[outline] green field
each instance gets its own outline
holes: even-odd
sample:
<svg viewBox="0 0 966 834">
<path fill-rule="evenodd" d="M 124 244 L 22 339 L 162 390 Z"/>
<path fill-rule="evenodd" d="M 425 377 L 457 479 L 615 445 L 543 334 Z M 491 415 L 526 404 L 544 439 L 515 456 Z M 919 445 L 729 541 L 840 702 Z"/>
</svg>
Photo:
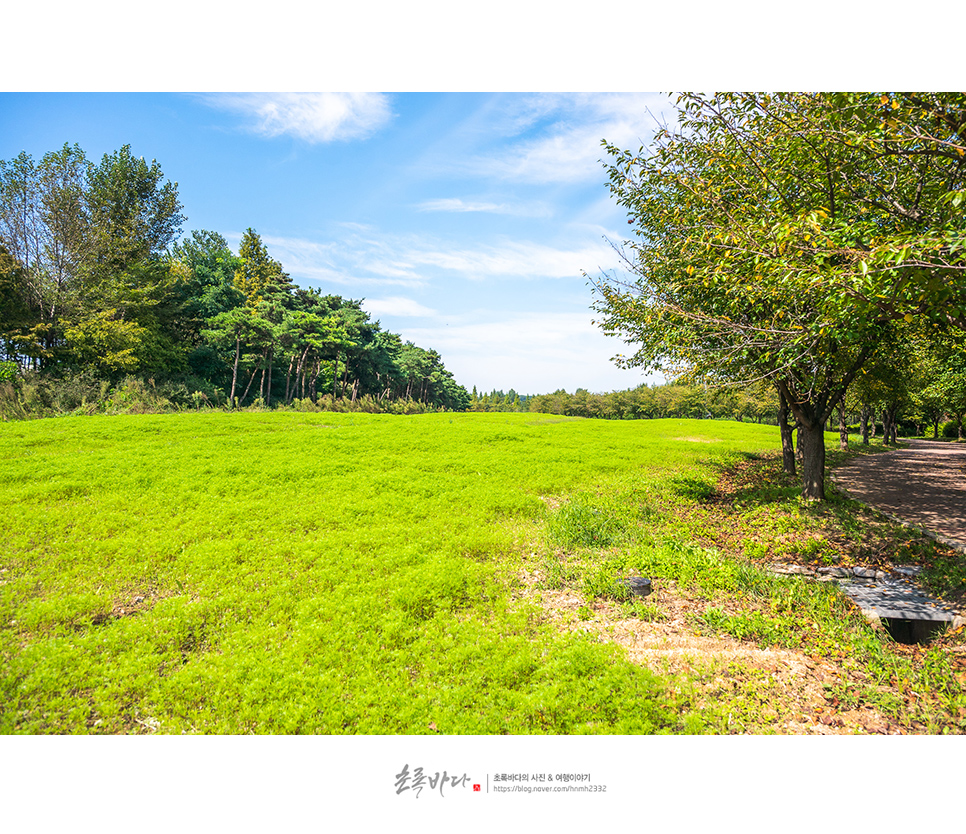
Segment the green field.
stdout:
<svg viewBox="0 0 966 834">
<path fill-rule="evenodd" d="M 546 521 L 548 498 L 585 490 L 616 475 L 628 489 L 645 490 L 663 477 L 699 472 L 699 461 L 776 445 L 776 430 L 723 423 L 601 422 L 534 415 L 439 414 L 402 418 L 375 414 L 215 413 L 71 418 L 0 425 L 0 538 L 3 732 L 192 732 L 418 733 L 641 732 L 698 729 L 655 677 L 590 639 L 552 634 L 531 605 L 512 602 L 515 573 Z M 698 444 L 682 436 L 726 441 Z"/>
<path fill-rule="evenodd" d="M 407 417 L 359 414 L 205 413 L 65 418 L 0 424 L 0 733 L 392 733 L 421 734 L 732 732 L 739 705 L 752 731 L 768 731 L 768 694 L 756 677 L 732 672 L 744 686 L 723 711 L 720 698 L 697 699 L 692 681 L 646 668 L 591 631 L 559 629 L 539 604 L 539 590 L 568 587 L 585 596 L 587 619 L 600 599 L 612 601 L 626 617 L 660 618 L 654 604 L 623 600 L 613 581 L 637 569 L 706 600 L 693 623 L 697 630 L 856 662 L 874 693 L 906 666 L 826 588 L 767 576 L 751 564 L 757 548 L 798 547 L 802 558 L 822 557 L 810 530 L 822 520 L 796 500 L 796 485 L 761 486 L 776 504 L 766 512 L 743 507 L 737 558 L 700 544 L 716 524 L 704 502 L 724 470 L 778 448 L 777 428 L 713 421 L 597 421 L 532 414 L 435 414 Z M 953 698 L 948 670 L 934 659 L 925 670 Z M 904 700 L 879 694 L 877 706 L 901 716 Z M 737 611 L 717 601 L 746 598 L 749 608 Z"/>
</svg>

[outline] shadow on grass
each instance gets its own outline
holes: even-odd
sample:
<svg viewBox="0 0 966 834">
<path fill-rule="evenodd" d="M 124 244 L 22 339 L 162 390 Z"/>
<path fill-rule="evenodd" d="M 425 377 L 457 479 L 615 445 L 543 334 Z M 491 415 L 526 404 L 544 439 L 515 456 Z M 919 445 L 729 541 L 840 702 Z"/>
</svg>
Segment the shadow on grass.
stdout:
<svg viewBox="0 0 966 834">
<path fill-rule="evenodd" d="M 826 460 L 826 499 L 823 503 L 802 501 L 800 477 L 783 473 L 781 454 L 743 454 L 724 461 L 706 461 L 715 487 L 710 490 L 698 488 L 706 483 L 695 479 L 677 479 L 672 491 L 732 519 L 723 523 L 730 529 L 745 527 L 741 516 L 767 506 L 770 518 L 782 516 L 807 520 L 809 532 L 803 534 L 809 547 L 801 549 L 800 560 L 814 561 L 809 554 L 816 550 L 817 541 L 807 541 L 817 536 L 830 545 L 828 555 L 836 561 L 887 568 L 891 565 L 917 565 L 923 567 L 922 582 L 931 592 L 951 601 L 966 602 L 966 557 L 926 536 L 918 529 L 897 523 L 876 509 L 852 498 L 839 490 L 829 477 L 834 470 L 858 458 L 893 451 L 893 447 L 877 444 L 866 447 L 858 445 L 845 450 L 828 450 Z M 782 548 L 784 561 L 795 552 L 786 534 Z"/>
<path fill-rule="evenodd" d="M 722 502 L 752 506 L 758 506 L 799 499 L 802 489 L 800 460 L 796 462 L 796 475 L 784 473 L 780 453 L 767 454 L 739 452 L 724 460 L 705 460 L 700 462 L 715 473 L 716 480 L 710 489 L 703 489 L 708 482 L 692 478 L 680 478 L 672 480 L 674 494 L 704 502 Z M 860 457 L 894 451 L 895 447 L 874 443 L 867 446 L 851 443 L 847 450 L 826 449 L 826 502 L 809 502 L 806 506 L 814 515 L 822 516 L 843 505 L 846 512 L 853 512 L 862 505 L 836 491 L 830 477 L 833 471 Z"/>
<path fill-rule="evenodd" d="M 682 476 L 670 479 L 668 483 L 670 492 L 676 496 L 701 502 L 707 501 L 716 494 L 715 486 L 707 481 L 699 478 Z"/>
</svg>

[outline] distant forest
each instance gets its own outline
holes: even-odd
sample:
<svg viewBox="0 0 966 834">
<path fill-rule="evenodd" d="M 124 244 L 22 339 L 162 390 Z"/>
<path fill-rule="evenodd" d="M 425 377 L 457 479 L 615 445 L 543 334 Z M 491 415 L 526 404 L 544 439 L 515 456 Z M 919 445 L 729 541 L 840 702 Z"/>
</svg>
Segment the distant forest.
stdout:
<svg viewBox="0 0 966 834">
<path fill-rule="evenodd" d="M 511 389 L 507 392 L 496 390 L 481 395 L 474 387 L 467 410 L 490 412 L 533 412 L 599 419 L 656 419 L 661 418 L 734 420 L 778 425 L 780 403 L 776 390 L 769 384 L 761 383 L 744 386 L 686 384 L 678 382 L 650 386 L 645 384 L 632 389 L 607 393 L 595 393 L 579 388 L 572 394 L 562 390 L 540 395 L 521 395 Z M 936 398 L 933 405 L 929 401 L 930 390 L 926 389 L 924 395 L 917 391 L 901 400 L 893 409 L 891 416 L 897 433 L 906 436 L 920 436 L 927 432 L 936 437 L 963 438 L 963 410 L 950 412 L 945 407 L 946 400 Z M 878 424 L 883 432 L 890 419 L 888 411 L 882 413 L 884 398 L 862 400 L 854 396 L 840 407 L 837 426 L 827 425 L 826 430 L 859 431 L 866 437 L 876 435 Z M 895 398 L 894 392 L 887 392 L 886 397 Z"/>
<path fill-rule="evenodd" d="M 76 410 L 120 410 L 215 406 L 359 407 L 376 411 L 463 410 L 471 401 L 468 391 L 456 383 L 437 352 L 406 342 L 371 319 L 359 301 L 296 286 L 253 229 L 246 230 L 236 254 L 217 231 L 193 231 L 178 243 L 184 218 L 175 183 L 166 181 L 157 162 L 133 157 L 129 145 L 93 164 L 78 146 L 66 146 L 36 161 L 26 153 L 0 164 L 0 380 L 4 415 L 25 416 Z"/>
<path fill-rule="evenodd" d="M 592 393 L 580 387 L 572 395 L 563 390 L 541 395 L 520 395 L 512 389 L 505 393 L 501 389 L 483 395 L 473 389 L 467 410 L 476 411 L 539 412 L 602 419 L 694 418 L 747 420 L 756 422 L 777 423 L 779 403 L 774 387 L 766 385 L 757 385 L 743 388 L 696 386 L 672 383 L 652 386 L 642 385 L 633 389 L 608 393 Z"/>
</svg>

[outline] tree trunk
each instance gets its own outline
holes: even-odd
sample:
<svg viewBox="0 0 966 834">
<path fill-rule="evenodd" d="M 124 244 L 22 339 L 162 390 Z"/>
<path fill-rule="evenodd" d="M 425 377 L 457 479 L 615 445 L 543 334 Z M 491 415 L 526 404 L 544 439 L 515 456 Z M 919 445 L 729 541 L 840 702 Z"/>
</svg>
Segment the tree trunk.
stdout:
<svg viewBox="0 0 966 834">
<path fill-rule="evenodd" d="M 846 421 L 845 403 L 843 399 L 838 408 L 840 449 L 844 451 L 848 449 L 848 427 Z"/>
<path fill-rule="evenodd" d="M 815 401 L 806 403 L 796 403 L 782 383 L 778 383 L 798 424 L 798 445 L 801 456 L 802 478 L 802 498 L 811 501 L 825 501 L 825 461 L 826 457 L 824 427 L 832 409 L 826 407 L 824 397 L 818 397 Z M 845 385 L 832 400 L 836 402 L 845 397 Z"/>
<path fill-rule="evenodd" d="M 297 355 L 293 352 L 289 365 L 286 377 L 285 398 L 285 403 L 286 405 L 291 402 L 291 391 L 290 386 L 292 370 Z"/>
<path fill-rule="evenodd" d="M 259 370 L 257 366 L 253 371 L 245 390 L 240 399 L 240 402 L 244 402 L 248 394 L 255 376 Z"/>
<path fill-rule="evenodd" d="M 825 475 L 825 448 L 824 425 L 819 421 L 810 426 L 800 425 L 799 430 L 799 440 L 803 453 L 802 467 L 803 485 L 802 497 L 808 500 L 825 501 L 824 481 Z"/>
<path fill-rule="evenodd" d="M 236 340 L 236 350 L 233 369 L 233 375 L 230 399 L 232 407 L 235 407 L 235 397 L 240 357 L 240 336 Z"/>
<path fill-rule="evenodd" d="M 780 405 L 778 418 L 779 424 L 782 448 L 783 469 L 784 473 L 793 476 L 797 474 L 796 467 L 793 428 L 788 422 L 789 408 L 783 393 L 779 390 Z"/>
<path fill-rule="evenodd" d="M 869 408 L 867 404 L 863 403 L 861 407 L 860 418 L 860 426 L 863 445 L 869 446 Z"/>
<path fill-rule="evenodd" d="M 311 386 L 311 395 L 313 403 L 318 403 L 317 385 L 317 381 L 321 371 L 321 360 L 316 360 Z"/>
<path fill-rule="evenodd" d="M 306 346 L 299 359 L 296 367 L 295 378 L 295 382 L 291 396 L 288 400 L 289 403 L 301 386 L 301 399 L 304 399 L 306 395 L 305 391 L 306 385 L 305 362 L 311 346 Z"/>
<path fill-rule="evenodd" d="M 897 445 L 897 431 L 896 418 L 897 406 L 893 405 L 885 408 L 883 411 L 883 444 Z"/>
<path fill-rule="evenodd" d="M 272 372 L 274 352 L 271 348 L 268 355 L 268 377 L 266 391 L 266 405 L 270 407 L 271 403 Z"/>
</svg>

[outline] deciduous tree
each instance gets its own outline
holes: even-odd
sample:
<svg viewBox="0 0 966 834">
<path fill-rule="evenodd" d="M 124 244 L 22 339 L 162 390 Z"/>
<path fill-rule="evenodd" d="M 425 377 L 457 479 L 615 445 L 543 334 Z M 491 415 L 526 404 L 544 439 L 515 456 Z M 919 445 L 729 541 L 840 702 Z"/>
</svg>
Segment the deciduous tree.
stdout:
<svg viewBox="0 0 966 834">
<path fill-rule="evenodd" d="M 824 499 L 824 425 L 856 375 L 875 353 L 893 321 L 924 319 L 942 328 L 966 322 L 966 261 L 963 257 L 966 174 L 966 96 L 959 94 L 789 94 L 684 95 L 680 98 L 678 127 L 660 130 L 651 146 L 632 152 L 606 143 L 611 193 L 627 211 L 637 239 L 623 250 L 630 276 L 606 275 L 594 278 L 595 305 L 605 332 L 623 337 L 636 351 L 619 363 L 724 380 L 768 380 L 778 388 L 798 423 L 803 451 L 803 496 Z"/>
</svg>

